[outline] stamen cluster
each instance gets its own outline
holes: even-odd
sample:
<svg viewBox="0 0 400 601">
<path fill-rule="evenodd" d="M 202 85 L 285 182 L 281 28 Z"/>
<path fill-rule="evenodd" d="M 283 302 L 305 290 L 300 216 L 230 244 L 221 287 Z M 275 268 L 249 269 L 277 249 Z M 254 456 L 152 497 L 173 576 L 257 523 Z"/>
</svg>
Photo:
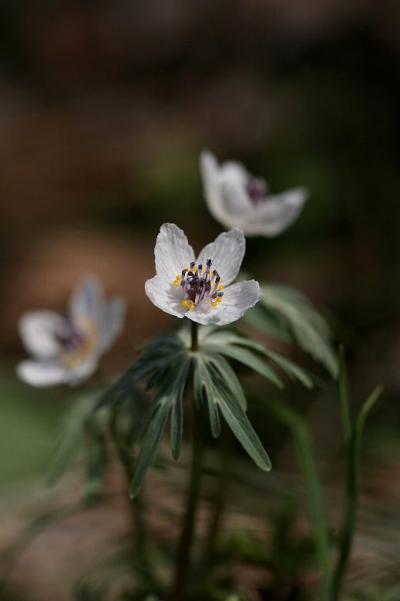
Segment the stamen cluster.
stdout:
<svg viewBox="0 0 400 601">
<path fill-rule="evenodd" d="M 55 333 L 55 337 L 61 347 L 61 360 L 64 365 L 69 368 L 75 367 L 87 360 L 95 348 L 97 341 L 97 331 L 96 324 L 90 320 L 80 320 L 80 323 L 76 325 L 69 321 L 64 323 L 61 329 Z"/>
<path fill-rule="evenodd" d="M 267 194 L 267 187 L 266 183 L 263 179 L 259 178 L 251 178 L 247 184 L 246 190 L 250 199 L 254 205 L 260 204 L 265 198 Z"/>
<path fill-rule="evenodd" d="M 194 310 L 198 305 L 204 301 L 210 302 L 211 307 L 214 308 L 222 301 L 224 287 L 221 282 L 221 278 L 216 269 L 212 269 L 212 259 L 208 259 L 204 268 L 202 264 L 197 264 L 192 261 L 189 266 L 182 270 L 181 274 L 178 274 L 173 282 L 173 286 L 177 288 L 181 287 L 185 293 L 185 297 L 180 304 L 189 310 Z"/>
</svg>

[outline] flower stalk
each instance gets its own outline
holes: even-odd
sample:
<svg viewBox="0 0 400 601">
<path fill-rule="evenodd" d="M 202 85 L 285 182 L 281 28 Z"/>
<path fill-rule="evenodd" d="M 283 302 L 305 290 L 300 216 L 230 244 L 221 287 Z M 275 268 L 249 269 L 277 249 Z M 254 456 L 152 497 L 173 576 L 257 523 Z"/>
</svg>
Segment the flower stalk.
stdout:
<svg viewBox="0 0 400 601">
<path fill-rule="evenodd" d="M 225 509 L 229 489 L 232 454 L 232 440 L 231 435 L 227 427 L 222 428 L 221 441 L 220 464 L 220 473 L 213 499 L 212 509 L 210 519 L 208 530 L 205 540 L 204 549 L 204 564 L 206 571 L 210 566 L 210 562 L 215 552 L 215 549 Z"/>
<path fill-rule="evenodd" d="M 192 402 L 192 451 L 189 486 L 185 511 L 183 519 L 180 539 L 178 543 L 176 565 L 171 598 L 175 601 L 183 601 L 186 597 L 186 590 L 190 566 L 190 557 L 195 529 L 195 521 L 200 495 L 202 464 L 204 452 L 204 442 L 200 425 L 199 417 L 194 402 Z M 198 324 L 192 321 L 191 326 L 191 350 L 195 353 L 198 349 Z"/>
</svg>

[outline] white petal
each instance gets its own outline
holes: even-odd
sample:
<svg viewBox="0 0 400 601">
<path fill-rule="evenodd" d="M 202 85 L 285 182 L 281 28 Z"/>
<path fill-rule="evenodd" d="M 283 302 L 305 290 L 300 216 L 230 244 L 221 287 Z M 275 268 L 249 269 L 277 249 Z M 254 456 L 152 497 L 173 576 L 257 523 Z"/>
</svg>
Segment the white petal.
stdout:
<svg viewBox="0 0 400 601">
<path fill-rule="evenodd" d="M 228 287 L 224 292 L 223 300 L 216 309 L 211 308 L 207 313 L 203 313 L 194 311 L 187 313 L 187 317 L 193 321 L 203 324 L 227 325 L 240 319 L 246 311 L 255 305 L 260 300 L 261 294 L 259 283 L 253 280 L 236 283 Z"/>
<path fill-rule="evenodd" d="M 68 371 L 57 362 L 43 361 L 22 361 L 17 367 L 17 376 L 25 382 L 33 386 L 41 387 L 52 386 L 64 383 L 68 380 Z"/>
<path fill-rule="evenodd" d="M 203 184 L 204 196 L 207 206 L 212 216 L 221 223 L 226 226 L 225 221 L 226 217 L 223 205 L 222 203 L 221 184 L 219 176 L 219 169 L 218 164 L 214 155 L 207 151 L 202 151 L 200 158 L 200 170 Z"/>
<path fill-rule="evenodd" d="M 60 347 L 54 334 L 61 329 L 66 320 L 61 316 L 54 312 L 45 310 L 35 311 L 26 313 L 20 318 L 18 326 L 21 338 L 24 346 L 27 351 L 38 358 L 49 359 L 57 356 L 59 352 Z"/>
<path fill-rule="evenodd" d="M 229 228 L 234 227 L 238 224 L 237 218 L 248 206 L 248 200 L 244 192 L 248 178 L 248 174 L 242 165 L 232 162 L 228 162 L 219 167 L 216 158 L 209 151 L 205 151 L 201 154 L 200 161 L 200 168 L 203 184 L 205 200 L 211 215 L 224 226 Z M 227 197 L 224 191 L 227 182 L 235 189 L 235 198 Z"/>
<path fill-rule="evenodd" d="M 289 227 L 297 218 L 303 207 L 308 195 L 307 191 L 303 188 L 297 188 L 281 193 L 283 194 L 268 197 L 263 204 L 255 208 L 242 225 L 244 231 L 246 235 L 252 235 L 275 236 L 279 234 Z"/>
<path fill-rule="evenodd" d="M 124 322 L 126 310 L 126 302 L 121 298 L 114 298 L 107 304 L 101 327 L 101 333 L 100 348 L 102 352 L 104 352 L 109 349 L 122 330 Z"/>
<path fill-rule="evenodd" d="M 71 386 L 75 386 L 90 378 L 91 376 L 96 370 L 98 366 L 98 356 L 93 356 L 82 364 L 72 369 L 70 369 L 66 372 L 65 381 L 67 383 Z"/>
<path fill-rule="evenodd" d="M 225 286 L 231 283 L 236 277 L 239 272 L 240 268 L 245 252 L 245 238 L 241 230 L 236 228 L 218 235 L 215 241 L 204 247 L 199 256 L 198 262 L 204 265 L 208 259 L 212 259 L 214 268 L 219 272 L 222 282 Z"/>
<path fill-rule="evenodd" d="M 253 208 L 253 205 L 245 188 L 240 185 L 236 185 L 232 182 L 228 181 L 223 183 L 221 189 L 222 203 L 226 215 L 229 215 L 229 220 L 237 226 L 240 226 L 243 220 Z"/>
<path fill-rule="evenodd" d="M 176 276 L 181 273 L 182 269 L 194 260 L 194 252 L 192 248 L 189 244 L 186 236 L 182 230 L 174 224 L 168 223 L 161 226 L 160 231 L 157 237 L 154 254 L 155 252 L 156 273 L 167 281 L 172 282 Z"/>
<path fill-rule="evenodd" d="M 86 277 L 78 283 L 73 292 L 70 301 L 70 314 L 74 324 L 83 319 L 84 320 L 89 319 L 99 323 L 103 317 L 105 305 L 103 288 L 101 282 L 94 276 L 91 275 Z"/>
<path fill-rule="evenodd" d="M 228 183 L 238 188 L 245 190 L 250 178 L 249 174 L 245 167 L 240 163 L 232 161 L 227 161 L 221 165 L 219 173 L 222 184 Z"/>
<path fill-rule="evenodd" d="M 185 316 L 186 309 L 179 304 L 183 297 L 183 292 L 181 288 L 175 289 L 163 276 L 158 275 L 150 279 L 145 282 L 145 292 L 153 304 L 165 312 L 180 318 Z"/>
</svg>

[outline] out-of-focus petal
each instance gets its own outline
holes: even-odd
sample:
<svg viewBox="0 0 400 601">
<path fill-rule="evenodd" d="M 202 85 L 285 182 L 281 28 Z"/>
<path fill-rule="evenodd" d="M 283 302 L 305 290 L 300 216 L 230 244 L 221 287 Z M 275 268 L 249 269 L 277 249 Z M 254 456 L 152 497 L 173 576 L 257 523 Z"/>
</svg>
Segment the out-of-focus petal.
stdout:
<svg viewBox="0 0 400 601">
<path fill-rule="evenodd" d="M 59 364 L 59 363 L 47 361 L 31 361 L 27 360 L 18 364 L 17 369 L 17 376 L 25 382 L 33 386 L 40 387 L 54 386 L 55 385 L 64 383 L 68 381 L 68 371 Z"/>
<path fill-rule="evenodd" d="M 20 335 L 24 346 L 27 351 L 38 358 L 48 359 L 56 357 L 60 350 L 60 346 L 55 335 L 57 331 L 61 330 L 65 322 L 64 318 L 55 312 L 44 310 L 32 311 L 26 313 L 20 318 L 18 326 Z"/>
<path fill-rule="evenodd" d="M 214 241 L 203 248 L 198 258 L 198 263 L 205 264 L 208 259 L 212 259 L 214 268 L 218 271 L 225 286 L 229 284 L 235 279 L 239 272 L 245 252 L 245 238 L 241 230 L 236 228 L 221 234 Z"/>
<path fill-rule="evenodd" d="M 101 282 L 94 275 L 89 275 L 80 281 L 76 286 L 72 294 L 70 301 L 70 315 L 73 322 L 77 323 L 80 321 L 88 320 L 96 322 L 101 322 L 104 312 L 105 307 L 104 292 Z"/>
<path fill-rule="evenodd" d="M 92 356 L 82 364 L 78 365 L 72 369 L 68 370 L 65 377 L 65 382 L 71 386 L 76 386 L 80 384 L 84 381 L 90 378 L 96 370 L 98 366 L 99 356 Z"/>
<path fill-rule="evenodd" d="M 209 210 L 213 217 L 224 226 L 229 228 L 234 227 L 240 223 L 240 219 L 249 207 L 249 201 L 246 195 L 245 190 L 246 184 L 248 180 L 248 174 L 244 167 L 238 163 L 229 161 L 219 166 L 217 161 L 214 155 L 208 151 L 202 151 L 200 158 L 200 170 L 202 178 L 204 193 L 204 197 Z M 235 194 L 231 196 L 226 195 L 224 191 L 227 183 L 234 189 Z"/>
<path fill-rule="evenodd" d="M 124 299 L 120 298 L 115 298 L 110 301 L 106 307 L 101 327 L 100 346 L 101 351 L 104 352 L 109 349 L 122 330 L 126 312 L 126 303 Z"/>
<path fill-rule="evenodd" d="M 266 201 L 260 206 L 255 208 L 247 217 L 243 224 L 243 229 L 246 235 L 253 236 L 259 235 L 272 237 L 281 233 L 289 227 L 298 217 L 303 207 L 308 195 L 307 191 L 303 188 L 297 188 L 281 193 L 283 194 L 268 197 Z"/>
</svg>

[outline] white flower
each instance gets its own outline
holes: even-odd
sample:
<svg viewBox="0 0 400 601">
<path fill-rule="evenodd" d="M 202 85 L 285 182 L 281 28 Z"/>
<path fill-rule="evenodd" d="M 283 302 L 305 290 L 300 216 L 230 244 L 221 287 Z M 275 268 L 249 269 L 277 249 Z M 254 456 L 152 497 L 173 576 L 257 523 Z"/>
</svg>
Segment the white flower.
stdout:
<svg viewBox="0 0 400 601">
<path fill-rule="evenodd" d="M 245 252 L 245 239 L 243 233 L 237 228 L 218 236 L 215 241 L 204 247 L 197 258 L 183 231 L 174 224 L 164 224 L 161 228 L 156 240 L 155 253 L 156 276 L 146 281 L 145 288 L 146 294 L 155 305 L 164 311 L 179 318 L 187 317 L 200 324 L 210 324 L 225 325 L 240 319 L 245 312 L 256 304 L 260 298 L 260 288 L 258 282 L 252 280 L 232 284 L 238 274 Z"/>
<path fill-rule="evenodd" d="M 225 227 L 240 227 L 247 236 L 265 236 L 270 237 L 278 235 L 290 226 L 298 216 L 304 204 L 308 194 L 304 188 L 295 188 L 284 192 L 278 195 L 269 195 L 266 182 L 262 179 L 252 177 L 240 163 L 232 162 L 226 162 L 219 165 L 215 157 L 210 152 L 204 151 L 200 158 L 200 167 L 203 183 L 205 200 L 213 217 Z"/>
<path fill-rule="evenodd" d="M 32 311 L 23 315 L 19 322 L 19 331 L 26 350 L 32 355 L 32 359 L 21 362 L 17 368 L 17 374 L 24 381 L 34 386 L 49 386 L 63 383 L 71 385 L 75 385 L 88 378 L 95 372 L 100 358 L 111 346 L 121 331 L 125 314 L 125 301 L 116 297 L 106 302 L 100 282 L 91 275 L 78 283 L 70 299 L 68 316 L 65 317 L 54 312 L 45 310 Z"/>
</svg>

